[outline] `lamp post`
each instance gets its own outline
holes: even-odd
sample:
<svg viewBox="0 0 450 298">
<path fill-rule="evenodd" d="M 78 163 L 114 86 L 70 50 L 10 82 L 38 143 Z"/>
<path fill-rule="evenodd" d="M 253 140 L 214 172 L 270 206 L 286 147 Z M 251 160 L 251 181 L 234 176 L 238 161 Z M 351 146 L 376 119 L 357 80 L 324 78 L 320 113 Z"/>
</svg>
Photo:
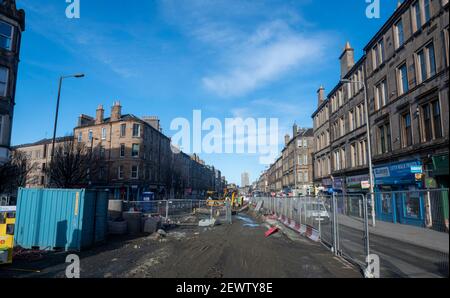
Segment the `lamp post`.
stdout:
<svg viewBox="0 0 450 298">
<path fill-rule="evenodd" d="M 61 92 L 62 83 L 64 79 L 69 78 L 81 78 L 85 76 L 86 75 L 79 73 L 81 74 L 77 74 L 65 76 L 61 76 L 59 80 L 58 94 L 56 107 L 56 111 L 54 125 L 54 129 L 52 142 L 51 157 L 51 162 L 53 161 L 55 145 L 56 135 L 58 118 L 59 108 Z"/>
<path fill-rule="evenodd" d="M 368 101 L 367 88 L 365 82 L 359 81 L 355 81 L 346 79 L 342 79 L 341 82 L 343 83 L 356 84 L 360 84 L 363 86 L 364 90 L 365 114 L 366 124 L 366 128 L 368 151 L 369 172 L 369 176 L 370 184 L 369 191 L 371 198 L 371 202 L 372 207 L 371 209 L 372 225 L 374 228 L 376 224 L 375 213 L 375 209 L 374 188 L 374 184 L 373 169 L 372 158 L 371 135 L 370 131 L 369 114 L 369 106 Z"/>
</svg>

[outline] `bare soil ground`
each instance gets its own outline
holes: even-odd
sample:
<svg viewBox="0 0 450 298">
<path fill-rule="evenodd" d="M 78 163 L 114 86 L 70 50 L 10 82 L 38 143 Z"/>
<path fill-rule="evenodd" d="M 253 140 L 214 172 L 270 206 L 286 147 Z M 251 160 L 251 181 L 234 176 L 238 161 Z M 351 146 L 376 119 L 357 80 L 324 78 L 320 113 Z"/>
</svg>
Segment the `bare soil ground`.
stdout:
<svg viewBox="0 0 450 298">
<path fill-rule="evenodd" d="M 195 226 L 181 226 L 167 231 L 166 238 L 154 235 L 131 238 L 117 237 L 109 239 L 107 244 L 78 254 L 81 260 L 81 278 L 237 278 L 360 278 L 361 274 L 358 269 L 335 257 L 321 245 L 295 235 L 295 233 L 278 233 L 266 239 L 264 234 L 268 227 L 259 219 L 255 221 L 246 214 L 234 217 L 231 225 L 224 224 L 209 228 L 202 228 Z M 16 260 L 12 266 L 0 267 L 0 277 L 65 277 L 65 258 L 68 253 L 48 253 L 38 261 Z"/>
</svg>

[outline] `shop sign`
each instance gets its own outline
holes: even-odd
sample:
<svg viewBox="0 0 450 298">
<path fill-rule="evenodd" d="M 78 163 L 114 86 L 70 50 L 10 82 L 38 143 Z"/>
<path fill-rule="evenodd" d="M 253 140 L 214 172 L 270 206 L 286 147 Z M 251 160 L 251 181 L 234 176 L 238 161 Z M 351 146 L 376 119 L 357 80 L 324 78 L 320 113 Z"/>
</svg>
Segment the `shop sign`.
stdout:
<svg viewBox="0 0 450 298">
<path fill-rule="evenodd" d="M 369 180 L 369 176 L 367 175 L 358 175 L 360 176 L 356 176 L 348 177 L 346 179 L 346 184 L 347 188 L 361 188 L 361 185 L 363 181 L 367 181 Z"/>
<path fill-rule="evenodd" d="M 370 182 L 368 181 L 361 181 L 361 189 L 370 189 Z"/>
<path fill-rule="evenodd" d="M 391 185 L 412 184 L 416 183 L 416 174 L 420 173 L 413 173 L 412 170 L 417 170 L 423 166 L 420 161 L 415 160 L 411 161 L 397 163 L 375 168 L 374 171 L 374 175 L 376 179 L 376 185 Z"/>
<path fill-rule="evenodd" d="M 416 174 L 421 174 L 423 173 L 423 169 L 422 166 L 411 166 L 411 173 Z"/>
</svg>

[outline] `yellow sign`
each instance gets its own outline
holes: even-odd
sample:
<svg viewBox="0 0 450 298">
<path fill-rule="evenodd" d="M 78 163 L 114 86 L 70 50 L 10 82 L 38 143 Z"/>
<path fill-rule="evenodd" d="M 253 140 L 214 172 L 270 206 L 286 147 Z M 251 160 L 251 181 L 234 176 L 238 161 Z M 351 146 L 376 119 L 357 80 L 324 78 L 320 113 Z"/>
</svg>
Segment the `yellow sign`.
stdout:
<svg viewBox="0 0 450 298">
<path fill-rule="evenodd" d="M 0 207 L 0 265 L 12 263 L 12 259 L 14 243 L 14 232 L 16 216 L 16 207 Z"/>
</svg>

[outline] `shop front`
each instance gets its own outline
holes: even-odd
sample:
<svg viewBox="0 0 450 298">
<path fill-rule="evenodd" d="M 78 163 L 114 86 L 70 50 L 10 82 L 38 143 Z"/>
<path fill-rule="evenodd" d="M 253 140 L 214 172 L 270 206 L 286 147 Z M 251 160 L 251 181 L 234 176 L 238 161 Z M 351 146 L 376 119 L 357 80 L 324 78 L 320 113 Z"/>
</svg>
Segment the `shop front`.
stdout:
<svg viewBox="0 0 450 298">
<path fill-rule="evenodd" d="M 363 211 L 364 197 L 368 193 L 368 189 L 364 188 L 364 183 L 370 180 L 368 173 L 367 175 L 363 175 L 351 176 L 346 178 L 346 186 L 345 186 L 347 197 L 347 214 L 358 217 L 363 218 Z"/>
<path fill-rule="evenodd" d="M 448 194 L 449 180 L 449 153 L 436 155 L 431 158 L 431 163 L 426 164 L 427 171 L 426 184 L 426 189 L 435 189 L 435 194 L 432 198 L 432 208 L 434 203 L 435 207 L 432 210 L 433 227 L 442 227 L 442 230 L 449 231 L 449 198 Z"/>
<path fill-rule="evenodd" d="M 425 206 L 426 192 L 422 191 L 422 165 L 421 161 L 415 160 L 378 166 L 374 168 L 375 185 L 375 197 L 376 213 L 379 220 L 397 223 L 420 226 L 422 227 L 426 225 L 426 213 Z"/>
</svg>

